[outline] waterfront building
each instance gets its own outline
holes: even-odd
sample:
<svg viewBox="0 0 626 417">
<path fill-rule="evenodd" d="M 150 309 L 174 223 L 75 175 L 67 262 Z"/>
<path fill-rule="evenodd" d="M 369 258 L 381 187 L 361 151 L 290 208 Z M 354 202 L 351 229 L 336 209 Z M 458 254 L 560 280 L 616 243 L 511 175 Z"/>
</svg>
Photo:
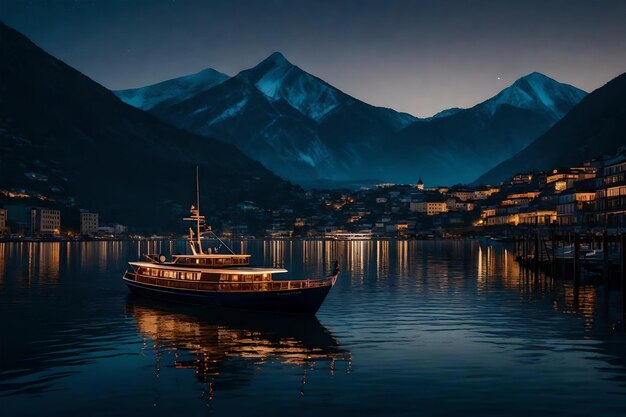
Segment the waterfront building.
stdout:
<svg viewBox="0 0 626 417">
<path fill-rule="evenodd" d="M 399 234 L 406 233 L 407 232 L 409 228 L 409 224 L 404 222 L 402 223 L 398 223 L 386 224 L 385 227 L 385 232 L 388 233 L 395 234 Z"/>
<path fill-rule="evenodd" d="M 613 158 L 604 161 L 600 176 L 596 178 L 595 212 L 593 217 L 594 223 L 608 227 L 626 227 L 626 157 L 623 153 Z"/>
<path fill-rule="evenodd" d="M 271 237 L 272 238 L 291 238 L 293 234 L 293 230 L 286 228 L 279 228 L 273 227 L 275 228 L 267 229 L 266 232 L 267 236 Z"/>
<path fill-rule="evenodd" d="M 118 236 L 125 234 L 129 231 L 128 230 L 127 226 L 119 224 L 111 224 L 107 225 L 99 225 L 98 229 L 97 230 L 98 233 L 107 235 Z"/>
<path fill-rule="evenodd" d="M 59 235 L 61 230 L 61 214 L 59 210 L 32 208 L 31 211 L 31 234 L 35 236 L 44 235 Z"/>
<path fill-rule="evenodd" d="M 518 224 L 531 225 L 550 225 L 557 220 L 557 212 L 554 210 L 535 210 L 527 212 L 522 212 L 518 214 Z"/>
<path fill-rule="evenodd" d="M 7 226 L 8 212 L 5 208 L 0 208 L 0 234 L 4 234 L 7 230 Z"/>
<path fill-rule="evenodd" d="M 591 190 L 587 191 L 569 190 L 560 194 L 558 198 L 557 211 L 557 218 L 559 226 L 582 225 L 589 224 L 590 216 L 594 207 L 593 204 L 596 196 L 596 192 Z"/>
<path fill-rule="evenodd" d="M 91 236 L 97 233 L 99 228 L 99 214 L 85 211 L 80 213 L 80 231 L 81 235 Z"/>
<path fill-rule="evenodd" d="M 489 217 L 484 220 L 484 225 L 489 226 L 517 226 L 519 223 L 519 213 L 504 213 L 502 214 L 497 214 L 493 216 Z"/>
<path fill-rule="evenodd" d="M 128 231 L 128 227 L 124 225 L 120 224 L 114 224 L 114 234 L 118 236 L 121 235 L 126 234 Z"/>
</svg>

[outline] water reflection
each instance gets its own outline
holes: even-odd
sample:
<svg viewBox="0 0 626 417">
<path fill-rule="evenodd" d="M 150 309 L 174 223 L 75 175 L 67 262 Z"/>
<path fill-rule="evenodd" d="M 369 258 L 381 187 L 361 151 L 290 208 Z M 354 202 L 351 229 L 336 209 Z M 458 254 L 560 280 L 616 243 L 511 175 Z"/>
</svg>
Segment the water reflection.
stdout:
<svg viewBox="0 0 626 417">
<path fill-rule="evenodd" d="M 353 285 L 410 285 L 413 291 L 449 291 L 464 288 L 468 283 L 458 279 L 459 269 L 469 276 L 475 276 L 475 291 L 479 294 L 488 294 L 501 287 L 518 293 L 527 302 L 550 297 L 553 309 L 568 314 L 577 314 L 585 317 L 585 330 L 591 330 L 598 319 L 597 290 L 593 285 L 582 285 L 576 291 L 570 281 L 555 281 L 540 274 L 536 277 L 532 271 L 522 269 L 516 261 L 514 252 L 505 245 L 492 246 L 479 244 L 475 241 L 426 242 L 410 240 L 337 241 L 325 240 L 307 240 L 299 242 L 288 240 L 266 240 L 246 241 L 229 241 L 235 249 L 253 254 L 253 263 L 289 268 L 292 278 L 310 278 L 326 275 L 335 260 L 340 260 L 343 272 L 341 280 L 351 280 Z M 36 286 L 54 287 L 69 268 L 79 272 L 94 269 L 107 270 L 112 260 L 123 266 L 127 260 L 141 258 L 142 253 L 185 253 L 188 245 L 185 241 L 149 240 L 137 242 L 46 242 L 0 243 L 0 289 L 9 284 L 27 289 Z M 382 284 L 392 276 L 397 277 L 399 283 Z M 427 279 L 436 275 L 437 280 Z"/>
<path fill-rule="evenodd" d="M 251 314 L 243 312 L 185 307 L 134 295 L 128 295 L 125 312 L 134 318 L 140 335 L 144 340 L 144 349 L 156 357 L 155 372 L 157 377 L 165 361 L 176 368 L 193 368 L 198 380 L 206 385 L 211 397 L 216 390 L 234 389 L 247 384 L 259 367 L 268 362 L 300 367 L 305 378 L 307 369 L 324 370 L 332 375 L 337 362 L 346 362 L 348 372 L 351 366 L 351 354 L 342 348 L 329 331 L 314 316 L 285 315 L 258 313 Z M 305 394 L 302 386 L 301 394 Z"/>
<path fill-rule="evenodd" d="M 415 403 L 444 415 L 528 415 L 541 410 L 538 414 L 569 415 L 572 408 L 590 416 L 599 406 L 602 415 L 619 415 L 626 405 L 626 341 L 621 329 L 621 304 L 617 291 L 606 294 L 602 286 L 584 285 L 575 288 L 569 280 L 558 281 L 519 267 L 508 245 L 482 246 L 473 240 L 270 241 L 258 240 L 228 242 L 238 251 L 250 252 L 254 264 L 285 266 L 293 279 L 325 275 L 337 258 L 343 273 L 315 319 L 218 312 L 130 297 L 120 278 L 128 260 L 137 259 L 144 252 L 181 253 L 187 251 L 186 241 L 154 241 L 134 242 L 0 243 L 0 326 L 0 398 L 2 415 L 65 415 L 71 412 L 91 415 L 103 391 L 110 402 L 120 402 L 130 414 L 145 415 L 164 405 L 157 415 L 203 414 L 196 401 L 211 400 L 211 413 L 244 415 L 247 404 L 255 404 L 259 414 L 345 415 L 345 410 L 359 410 L 364 415 L 415 415 Z M 484 396 L 491 397 L 492 412 L 484 412 Z"/>
</svg>

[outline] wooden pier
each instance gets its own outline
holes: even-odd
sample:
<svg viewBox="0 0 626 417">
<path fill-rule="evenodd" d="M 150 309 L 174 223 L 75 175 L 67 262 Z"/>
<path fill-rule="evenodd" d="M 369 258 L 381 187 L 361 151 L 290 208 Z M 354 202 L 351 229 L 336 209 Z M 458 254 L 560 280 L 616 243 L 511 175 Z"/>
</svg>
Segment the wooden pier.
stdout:
<svg viewBox="0 0 626 417">
<path fill-rule="evenodd" d="M 573 280 L 575 290 L 582 284 L 603 285 L 608 298 L 609 291 L 621 291 L 622 320 L 626 325 L 626 233 L 610 233 L 605 230 L 599 232 L 589 231 L 583 232 L 559 230 L 551 228 L 538 229 L 521 231 L 513 235 L 509 235 L 508 239 L 514 241 L 517 262 L 525 269 L 537 275 L 541 272 L 547 276 L 560 280 Z"/>
</svg>

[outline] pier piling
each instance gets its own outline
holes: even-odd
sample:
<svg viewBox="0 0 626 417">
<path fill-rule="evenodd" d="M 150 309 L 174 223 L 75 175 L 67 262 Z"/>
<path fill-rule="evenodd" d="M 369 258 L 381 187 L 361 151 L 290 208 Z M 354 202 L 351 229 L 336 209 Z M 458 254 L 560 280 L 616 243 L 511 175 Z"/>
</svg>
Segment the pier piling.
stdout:
<svg viewBox="0 0 626 417">
<path fill-rule="evenodd" d="M 603 232 L 603 276 L 605 287 L 605 291 L 608 296 L 610 283 L 609 276 L 609 243 L 608 234 L 605 229 Z"/>
<path fill-rule="evenodd" d="M 574 279 L 575 287 L 578 287 L 580 282 L 580 237 L 578 233 L 574 233 L 574 260 L 573 258 L 574 263 Z"/>
<path fill-rule="evenodd" d="M 621 293 L 622 315 L 622 323 L 626 329 L 626 234 L 622 233 L 620 236 L 620 271 Z"/>
</svg>

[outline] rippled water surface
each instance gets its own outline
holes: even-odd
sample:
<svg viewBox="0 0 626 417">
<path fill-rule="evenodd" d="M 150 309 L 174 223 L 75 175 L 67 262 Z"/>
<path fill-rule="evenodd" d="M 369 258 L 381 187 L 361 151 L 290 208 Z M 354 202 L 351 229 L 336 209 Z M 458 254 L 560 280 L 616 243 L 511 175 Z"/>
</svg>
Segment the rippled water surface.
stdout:
<svg viewBox="0 0 626 417">
<path fill-rule="evenodd" d="M 236 242 L 235 248 L 252 254 L 254 263 L 287 267 L 294 278 L 321 276 L 329 272 L 335 259 L 340 259 L 342 275 L 315 318 L 220 311 L 170 304 L 130 296 L 121 279 L 127 263 L 147 251 L 184 252 L 183 242 L 0 243 L 0 415 L 5 416 L 129 415 L 174 416 L 253 416 L 438 415 L 514 416 L 543 415 L 626 415 L 626 339 L 618 321 L 621 314 L 618 294 L 606 294 L 602 287 L 583 286 L 576 292 L 569 282 L 558 282 L 522 273 L 506 247 L 486 247 L 473 240 L 458 241 L 368 241 L 364 242 L 266 241 Z"/>
</svg>

